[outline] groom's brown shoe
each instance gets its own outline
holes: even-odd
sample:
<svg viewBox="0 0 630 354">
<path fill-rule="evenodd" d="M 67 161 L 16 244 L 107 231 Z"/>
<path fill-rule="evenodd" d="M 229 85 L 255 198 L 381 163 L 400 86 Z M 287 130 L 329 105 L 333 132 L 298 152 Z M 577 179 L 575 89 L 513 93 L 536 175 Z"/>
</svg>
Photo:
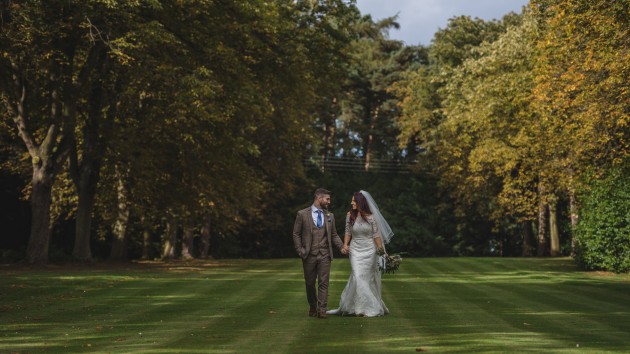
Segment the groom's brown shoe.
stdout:
<svg viewBox="0 0 630 354">
<path fill-rule="evenodd" d="M 309 308 L 309 317 L 316 317 L 317 315 L 317 310 L 315 308 L 311 308 L 310 310 Z"/>
<path fill-rule="evenodd" d="M 324 311 L 320 311 L 318 314 L 318 318 L 322 319 L 326 319 L 327 318 L 327 314 L 325 310 Z"/>
</svg>

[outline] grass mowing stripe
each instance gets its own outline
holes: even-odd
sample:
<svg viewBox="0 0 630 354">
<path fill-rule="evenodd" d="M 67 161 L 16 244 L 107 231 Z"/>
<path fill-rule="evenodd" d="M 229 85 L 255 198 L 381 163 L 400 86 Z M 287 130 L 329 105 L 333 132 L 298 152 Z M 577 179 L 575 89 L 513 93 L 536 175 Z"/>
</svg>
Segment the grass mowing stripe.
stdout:
<svg viewBox="0 0 630 354">
<path fill-rule="evenodd" d="M 629 304 L 630 276 L 580 272 L 566 259 L 443 258 L 439 259 L 406 259 L 400 271 L 383 277 L 383 297 L 391 312 L 388 316 L 376 318 L 330 316 L 327 321 L 308 318 L 300 259 L 274 260 L 227 260 L 222 263 L 178 262 L 125 269 L 68 270 L 63 268 L 45 271 L 14 268 L 0 272 L 0 351 L 43 352 L 205 353 L 268 352 L 280 353 L 355 352 L 410 352 L 420 348 L 432 352 L 576 352 L 576 338 L 580 340 L 579 353 L 624 352 L 630 346 Z M 329 303 L 335 308 L 349 274 L 348 259 L 333 262 Z M 72 324 L 80 330 L 67 331 Z"/>
<path fill-rule="evenodd" d="M 253 347 L 268 340 L 269 335 L 283 335 L 282 329 L 274 330 L 273 325 L 282 313 L 287 312 L 286 307 L 291 305 L 290 298 L 296 298 L 295 294 L 288 291 L 278 292 L 287 286 L 281 283 L 291 283 L 302 284 L 302 279 L 293 279 L 299 273 L 293 272 L 283 275 L 282 269 L 285 268 L 283 262 L 275 262 L 276 267 L 258 269 L 254 271 L 240 268 L 238 272 L 232 272 L 235 281 L 241 282 L 237 275 L 238 273 L 247 284 L 244 290 L 238 293 L 244 296 L 237 296 L 240 300 L 225 305 L 227 313 L 216 323 L 210 323 L 193 331 L 186 331 L 190 336 L 183 336 L 180 341 L 176 340 L 169 343 L 164 347 L 188 348 L 196 345 L 205 347 L 207 352 L 230 352 L 231 348 L 244 348 Z M 221 328 L 221 331 L 212 331 L 202 328 Z M 277 296 L 284 292 L 285 296 Z M 276 345 L 269 348 L 277 348 Z M 303 285 L 298 288 L 303 289 Z"/>
<path fill-rule="evenodd" d="M 161 297 L 167 297 L 172 300 L 168 303 L 150 304 L 145 305 L 149 309 L 141 314 L 120 321 L 119 326 L 132 336 L 121 343 L 110 344 L 109 348 L 115 348 L 126 352 L 132 347 L 147 349 L 152 352 L 154 348 L 168 347 L 174 342 L 183 338 L 189 338 L 197 328 L 211 328 L 222 310 L 220 304 L 211 304 L 212 297 L 207 296 L 208 284 L 214 283 L 223 284 L 225 288 L 234 290 L 233 295 L 238 297 L 238 293 L 247 290 L 240 287 L 229 287 L 229 281 L 217 281 L 202 279 L 188 279 Z M 216 290 L 223 287 L 212 286 Z"/>
<path fill-rule="evenodd" d="M 12 311 L 8 313 L 10 324 L 6 328 L 29 338 L 43 338 L 38 342 L 51 346 L 65 346 L 76 336 L 83 338 L 93 338 L 92 332 L 102 329 L 102 322 L 94 326 L 83 325 L 91 314 L 89 310 L 96 305 L 90 303 L 90 297 L 93 289 L 99 288 L 103 282 L 109 283 L 111 276 L 103 277 L 97 274 L 88 279 L 81 276 L 50 276 L 49 271 L 40 274 L 34 273 L 31 289 L 26 289 L 21 296 L 38 300 L 33 302 L 22 302 L 30 304 L 17 311 Z M 49 293 L 48 288 L 57 289 L 61 284 L 66 284 L 65 292 L 59 297 L 59 292 Z M 10 344 L 11 347 L 24 345 L 18 340 Z M 39 307 L 40 302 L 51 306 Z M 66 321 L 65 318 L 78 318 L 72 321 Z M 53 336 L 49 336 L 50 331 L 56 334 Z"/>
<path fill-rule="evenodd" d="M 418 303 L 422 303 L 427 304 L 428 302 L 417 296 L 414 298 L 407 297 L 409 289 L 416 288 L 419 282 L 411 282 L 397 279 L 397 275 L 406 276 L 410 276 L 409 270 L 403 270 L 393 275 L 383 275 L 383 297 L 384 301 L 390 310 L 390 314 L 386 316 L 391 324 L 387 324 L 393 331 L 392 338 L 382 351 L 387 351 L 392 347 L 397 349 L 391 351 L 410 352 L 417 350 L 429 350 L 434 343 L 430 337 L 424 329 L 424 325 L 426 318 L 426 314 L 423 307 L 418 308 Z M 418 292 L 413 291 L 414 295 Z"/>
<path fill-rule="evenodd" d="M 475 260 L 463 263 L 457 260 L 440 263 L 440 267 L 434 267 L 431 261 L 424 264 L 424 268 L 434 275 L 438 275 L 439 281 L 430 281 L 425 284 L 430 289 L 438 288 L 443 291 L 437 293 L 440 301 L 444 303 L 438 311 L 439 316 L 447 319 L 452 318 L 452 323 L 456 323 L 458 327 L 452 328 L 446 323 L 446 327 L 456 334 L 450 338 L 441 337 L 440 341 L 452 349 L 456 344 L 452 338 L 466 338 L 468 349 L 486 350 L 490 347 L 496 346 L 495 342 L 500 342 L 502 337 L 508 337 L 513 338 L 510 342 L 517 346 L 530 341 L 532 336 L 523 331 L 518 324 L 513 324 L 509 318 L 505 319 L 499 314 L 494 313 L 498 304 L 489 287 L 483 283 L 475 283 L 476 276 L 471 275 L 482 272 L 476 267 Z M 518 349 L 508 346 L 493 348 L 497 350 L 513 350 Z M 462 321 L 462 316 L 474 322 L 468 323 Z M 468 282 L 462 281 L 462 275 L 472 280 Z M 449 275 L 450 282 L 445 280 L 446 278 L 441 272 Z M 453 315 L 453 309 L 461 313 Z M 431 332 L 432 326 L 427 328 Z M 542 339 L 534 337 L 538 340 Z"/>
<path fill-rule="evenodd" d="M 413 283 L 423 302 L 431 307 L 430 311 L 426 311 L 421 318 L 423 330 L 428 333 L 430 351 L 440 351 L 446 348 L 452 349 L 465 345 L 465 350 L 486 350 L 490 348 L 497 350 L 515 350 L 511 346 L 530 339 L 522 335 L 522 330 L 505 319 L 489 310 L 488 299 L 492 299 L 482 290 L 472 288 L 461 282 L 433 281 Z M 444 272 L 451 275 L 459 265 L 453 268 L 451 263 L 446 262 L 439 267 L 435 267 L 430 262 L 421 266 L 434 277 Z M 496 342 L 506 342 L 501 347 L 497 346 Z M 504 341 L 509 337 L 511 341 Z"/>
<path fill-rule="evenodd" d="M 506 303 L 503 311 L 508 316 L 513 317 L 518 316 L 522 318 L 530 330 L 560 338 L 568 344 L 581 342 L 583 346 L 590 341 L 601 341 L 608 342 L 614 346 L 629 328 L 627 320 L 624 325 L 622 316 L 601 315 L 607 311 L 609 305 L 604 302 L 599 302 L 599 306 L 588 305 L 589 299 L 573 292 L 563 284 L 533 284 L 514 284 L 494 286 L 498 298 L 504 298 L 508 296 L 520 296 L 516 306 Z M 552 329 L 560 327 L 571 334 L 559 335 Z M 550 286 L 554 286 L 556 291 L 548 291 Z M 616 317 L 619 321 L 609 321 Z"/>
<path fill-rule="evenodd" d="M 197 275 L 198 279 L 193 279 L 190 284 L 199 284 L 195 287 L 186 287 L 184 292 L 194 294 L 194 297 L 186 296 L 179 300 L 172 308 L 172 319 L 151 331 L 160 335 L 152 335 L 153 342 L 145 342 L 133 352 L 157 352 L 171 348 L 188 348 L 197 346 L 205 348 L 203 352 L 207 352 L 209 348 L 215 348 L 216 352 L 221 346 L 225 346 L 225 341 L 238 332 L 223 330 L 229 328 L 240 327 L 247 324 L 247 320 L 235 315 L 242 308 L 256 303 L 257 297 L 251 295 L 257 293 L 261 285 L 266 281 L 258 276 L 254 279 L 248 279 L 247 267 L 241 264 L 229 271 L 217 272 L 212 271 L 208 273 Z M 159 309 L 150 314 L 152 317 L 161 316 L 168 314 L 169 308 L 165 311 Z M 123 352 L 128 352 L 136 344 L 124 343 L 117 348 L 124 348 Z M 218 335 L 214 328 L 222 328 Z M 224 286 L 214 286 L 217 282 Z"/>
<path fill-rule="evenodd" d="M 265 295 L 277 287 L 276 277 L 273 271 L 268 272 L 269 268 L 265 267 L 263 272 L 250 272 L 246 269 L 240 269 L 240 279 L 234 273 L 235 279 L 229 287 L 240 289 L 236 294 L 224 294 L 220 292 L 214 295 L 223 301 L 223 310 L 220 317 L 215 318 L 211 321 L 207 321 L 206 325 L 199 327 L 197 331 L 187 331 L 190 336 L 183 336 L 165 344 L 165 347 L 176 347 L 185 348 L 196 345 L 191 342 L 205 345 L 211 351 L 221 351 L 227 348 L 239 347 L 239 341 L 252 337 L 259 322 L 269 315 L 268 307 L 262 305 L 265 301 Z M 206 328 L 221 328 L 221 335 L 217 335 Z M 242 314 L 249 314 L 247 317 Z"/>
<path fill-rule="evenodd" d="M 195 279 L 185 278 L 179 275 L 175 277 L 161 274 L 156 280 L 149 277 L 136 282 L 126 283 L 126 289 L 119 287 L 115 290 L 118 294 L 117 298 L 118 306 L 126 310 L 117 316 L 115 325 L 116 329 L 124 329 L 123 342 L 128 343 L 135 338 L 144 344 L 148 343 L 146 339 L 151 337 L 148 333 L 159 331 L 159 323 L 169 323 L 173 322 L 172 318 L 186 316 L 190 309 L 184 301 L 192 295 L 203 291 L 192 290 L 190 285 L 195 283 Z M 80 321 L 74 321 L 72 335 L 80 337 L 84 344 L 86 339 L 93 342 L 94 336 L 82 332 L 81 328 L 88 328 L 86 332 L 94 332 L 93 322 L 84 316 Z M 94 297 L 74 303 L 76 308 L 65 312 L 64 317 L 78 317 L 86 308 L 81 304 L 85 301 L 92 302 L 92 306 L 100 302 L 101 298 Z M 174 309 L 171 310 L 172 305 L 155 302 L 158 297 L 160 302 L 165 298 L 176 299 Z M 249 293 L 254 290 L 241 287 L 224 287 L 228 289 L 232 289 L 242 292 Z M 212 288 L 222 282 L 211 281 L 204 284 L 204 286 L 209 285 L 210 294 L 214 293 Z M 64 343 L 63 348 L 71 347 L 77 343 Z M 57 333 L 56 338 L 64 339 L 63 333 Z M 143 337 L 134 338 L 136 333 L 143 333 Z M 226 294 L 225 298 L 229 299 L 234 298 L 231 294 Z M 148 295 L 147 288 L 153 291 L 153 295 Z M 200 300 L 193 299 L 192 304 Z M 50 325 L 58 329 L 52 322 Z M 93 346 L 95 343 L 86 343 Z M 156 319 L 161 317 L 160 322 Z M 85 326 L 84 323 L 91 323 Z"/>
<path fill-rule="evenodd" d="M 547 279 L 523 280 L 512 280 L 508 286 L 513 290 L 512 294 L 517 294 L 526 291 L 525 287 L 537 286 L 541 283 L 548 282 L 544 285 L 545 291 L 544 303 L 553 302 L 559 307 L 566 308 L 569 313 L 601 314 L 602 310 L 606 309 L 612 315 L 617 314 L 621 316 L 628 314 L 628 304 L 630 300 L 630 293 L 621 291 L 624 285 L 604 282 L 598 282 L 588 279 L 577 280 L 573 277 L 567 276 L 572 273 L 560 273 L 557 268 L 544 273 L 551 273 Z M 500 263 L 505 264 L 508 269 L 521 270 L 523 266 L 513 265 L 525 263 L 520 259 L 507 259 Z M 557 263 L 564 269 L 568 267 L 575 270 L 575 266 L 566 259 L 556 259 Z M 610 326 L 623 322 L 613 321 Z M 478 263 L 489 265 L 490 262 Z M 536 275 L 541 272 L 531 272 Z M 619 291 L 609 291 L 615 288 Z"/>
<path fill-rule="evenodd" d="M 563 341 L 569 345 L 573 343 L 580 343 L 585 344 L 590 341 L 606 341 L 613 345 L 623 334 L 609 322 L 610 316 L 603 320 L 601 314 L 586 308 L 574 307 L 578 302 L 566 301 L 572 294 L 566 293 L 557 295 L 541 294 L 537 286 L 527 285 L 511 285 L 511 294 L 517 292 L 521 295 L 518 302 L 518 307 L 506 307 L 502 310 L 506 316 L 517 317 L 532 331 L 545 334 Z M 563 332 L 567 332 L 571 334 L 555 333 L 554 328 L 563 328 Z M 502 291 L 497 289 L 497 295 L 501 295 Z"/>
<path fill-rule="evenodd" d="M 151 338 L 161 339 L 160 333 L 162 327 L 185 318 L 190 311 L 185 301 L 191 299 L 191 294 L 195 294 L 194 280 L 168 278 L 158 282 L 143 280 L 139 283 L 131 282 L 115 289 L 117 295 L 115 300 L 108 299 L 107 295 L 103 296 L 92 295 L 83 300 L 72 310 L 60 315 L 61 318 L 79 318 L 66 326 L 57 326 L 53 323 L 50 331 L 57 332 L 56 338 L 61 338 L 63 342 L 57 345 L 63 352 L 72 349 L 76 350 L 85 346 L 90 347 L 96 346 L 107 347 L 113 343 L 130 345 L 135 342 L 139 342 L 143 345 L 150 343 Z M 103 302 L 110 303 L 112 312 L 120 311 L 114 316 L 106 317 L 104 313 L 94 316 L 89 309 L 98 305 Z M 109 338 L 106 333 L 123 332 L 117 338 Z M 68 341 L 63 339 L 68 338 L 68 334 L 64 335 L 64 331 L 71 334 L 70 338 L 77 337 L 81 340 Z M 164 298 L 174 299 L 169 303 L 164 303 Z M 146 289 L 153 289 L 153 294 Z M 91 304 L 86 307 L 83 303 Z M 193 299 L 191 303 L 198 301 Z"/>
<path fill-rule="evenodd" d="M 257 348 L 258 351 L 279 353 L 291 351 L 291 345 L 305 330 L 308 321 L 317 320 L 307 316 L 307 305 L 301 264 L 300 260 L 291 260 L 290 264 L 283 262 L 283 269 L 291 269 L 290 273 L 278 271 L 279 277 L 274 282 L 274 286 L 262 294 L 264 307 L 257 309 L 252 309 L 257 319 L 256 326 L 249 329 L 245 336 L 240 336 L 233 346 L 240 348 Z M 287 323 L 293 324 L 287 327 Z"/>
<path fill-rule="evenodd" d="M 598 333 L 597 340 L 606 341 L 613 345 L 624 337 L 622 332 L 615 332 L 609 323 L 602 323 L 597 319 L 602 317 L 600 313 L 594 310 L 590 313 L 595 319 L 580 317 L 580 312 L 574 312 L 578 310 L 582 313 L 589 313 L 590 306 L 582 306 L 578 309 L 558 310 L 565 308 L 572 303 L 579 304 L 584 302 L 578 301 L 566 301 L 576 295 L 565 292 L 563 283 L 557 284 L 548 281 L 540 285 L 541 280 L 515 282 L 506 284 L 501 282 L 490 286 L 497 293 L 494 301 L 500 312 L 502 307 L 508 309 L 517 305 L 526 308 L 531 312 L 536 311 L 544 313 L 551 311 L 554 316 L 543 320 L 551 323 L 541 323 L 541 318 L 535 319 L 543 330 L 538 330 L 539 333 L 549 334 L 563 341 L 565 348 L 576 341 L 584 341 L 584 331 L 591 335 L 594 331 Z M 546 327 L 560 327 L 569 328 L 575 335 L 568 337 L 557 336 L 553 331 L 544 331 Z M 541 286 L 545 289 L 552 287 L 558 288 L 555 295 L 544 293 L 543 298 L 537 289 Z M 567 317 L 576 323 L 572 326 L 571 322 L 567 322 Z M 481 288 L 488 285 L 482 283 L 477 286 Z M 566 314 L 567 316 L 557 316 L 558 312 Z M 500 301 L 503 299 L 514 299 L 511 301 Z M 529 323 L 536 323 L 532 318 Z M 504 287 L 509 291 L 502 291 Z M 473 269 L 470 265 L 466 268 Z M 448 264 L 444 266 L 449 268 Z"/>
<path fill-rule="evenodd" d="M 252 292 L 246 295 L 247 301 L 233 309 L 235 318 L 242 317 L 242 313 L 246 314 L 245 321 L 231 328 L 235 335 L 226 339 L 223 345 L 227 347 L 243 348 L 252 345 L 252 341 L 261 342 L 261 338 L 269 334 L 264 331 L 265 324 L 269 321 L 277 318 L 278 311 L 282 312 L 286 311 L 281 302 L 276 301 L 280 289 L 284 289 L 287 283 L 292 283 L 281 271 L 284 265 L 283 262 L 275 262 L 264 268 L 265 271 L 257 274 L 247 280 L 253 284 Z"/>
</svg>

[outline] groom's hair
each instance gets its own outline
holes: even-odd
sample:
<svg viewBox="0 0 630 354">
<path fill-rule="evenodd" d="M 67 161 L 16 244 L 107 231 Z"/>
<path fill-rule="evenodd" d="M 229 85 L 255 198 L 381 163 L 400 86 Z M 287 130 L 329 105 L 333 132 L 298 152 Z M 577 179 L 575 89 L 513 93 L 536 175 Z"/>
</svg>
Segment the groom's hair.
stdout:
<svg viewBox="0 0 630 354">
<path fill-rule="evenodd" d="M 323 195 L 330 195 L 331 193 L 330 191 L 323 188 L 319 188 L 315 190 L 314 197 L 317 198 Z"/>
</svg>

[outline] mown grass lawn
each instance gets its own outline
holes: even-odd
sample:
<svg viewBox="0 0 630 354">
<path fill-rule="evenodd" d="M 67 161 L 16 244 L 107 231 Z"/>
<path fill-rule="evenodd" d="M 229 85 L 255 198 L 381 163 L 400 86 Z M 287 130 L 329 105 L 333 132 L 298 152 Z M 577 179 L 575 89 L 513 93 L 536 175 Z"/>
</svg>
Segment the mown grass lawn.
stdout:
<svg viewBox="0 0 630 354">
<path fill-rule="evenodd" d="M 630 275 L 579 272 L 570 259 L 425 258 L 405 260 L 399 272 L 383 276 L 383 297 L 392 314 L 380 318 L 334 317 L 323 320 L 308 318 L 300 260 L 296 259 L 266 260 L 233 260 L 111 265 L 99 264 L 84 268 L 73 266 L 50 266 L 43 268 L 0 266 L 0 353 L 74 353 L 78 352 L 119 353 L 304 353 L 327 352 L 351 353 L 474 352 L 555 352 L 579 353 L 630 352 Z M 336 306 L 349 272 L 348 259 L 336 259 L 331 276 L 330 307 Z"/>
</svg>

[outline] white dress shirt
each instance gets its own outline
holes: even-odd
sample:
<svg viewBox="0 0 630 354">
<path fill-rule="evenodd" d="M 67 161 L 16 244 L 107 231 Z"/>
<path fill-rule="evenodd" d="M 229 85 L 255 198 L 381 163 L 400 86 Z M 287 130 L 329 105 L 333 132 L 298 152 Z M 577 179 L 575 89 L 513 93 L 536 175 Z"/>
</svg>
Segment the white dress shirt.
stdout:
<svg viewBox="0 0 630 354">
<path fill-rule="evenodd" d="M 314 225 L 317 226 L 318 210 L 320 210 L 322 211 L 321 215 L 322 219 L 322 227 L 325 223 L 325 213 L 323 209 L 320 209 L 313 205 L 312 206 L 312 216 Z"/>
</svg>

